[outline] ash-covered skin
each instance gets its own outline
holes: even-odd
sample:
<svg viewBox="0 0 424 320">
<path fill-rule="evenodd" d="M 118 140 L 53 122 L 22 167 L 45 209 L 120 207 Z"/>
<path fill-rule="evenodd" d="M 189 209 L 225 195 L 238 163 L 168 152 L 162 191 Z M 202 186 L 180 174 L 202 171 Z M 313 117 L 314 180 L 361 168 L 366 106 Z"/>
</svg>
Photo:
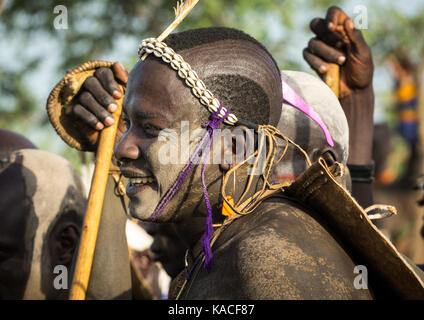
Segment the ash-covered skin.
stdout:
<svg viewBox="0 0 424 320">
<path fill-rule="evenodd" d="M 65 265 L 68 269 L 68 288 L 70 284 L 72 259 L 77 249 L 83 216 L 85 211 L 86 200 L 83 195 L 82 185 L 77 174 L 68 162 L 59 156 L 43 151 L 31 149 L 25 149 L 1 156 L 0 181 L 0 299 L 67 299 L 68 290 L 56 290 L 53 285 L 54 279 L 58 274 L 52 273 L 56 265 Z"/>
<path fill-rule="evenodd" d="M 123 163 L 121 170 L 126 177 L 130 178 L 135 176 L 142 177 L 152 176 L 155 182 L 146 184 L 140 188 L 127 187 L 127 194 L 130 199 L 129 211 L 132 216 L 143 220 L 148 220 L 161 199 L 169 189 L 184 166 L 184 164 L 161 164 L 159 157 L 159 150 L 167 142 L 158 140 L 159 131 L 165 129 L 175 130 L 179 134 L 181 121 L 189 121 L 191 131 L 200 127 L 207 115 L 205 111 L 203 119 L 197 116 L 201 111 L 195 99 L 179 79 L 174 71 L 167 66 L 153 58 L 149 58 L 144 62 L 138 62 L 130 74 L 124 104 L 124 114 L 129 126 L 127 131 L 114 151 Z M 157 221 L 170 221 L 178 208 L 179 215 L 183 213 L 186 206 L 178 207 L 184 196 L 184 192 L 178 192 Z M 191 200 L 188 207 L 192 209 L 192 203 L 200 200 L 201 194 L 186 196 Z M 187 178 L 180 190 L 192 190 L 194 186 L 188 187 L 191 180 Z M 193 112 L 193 104 L 197 109 L 197 113 Z"/>
</svg>

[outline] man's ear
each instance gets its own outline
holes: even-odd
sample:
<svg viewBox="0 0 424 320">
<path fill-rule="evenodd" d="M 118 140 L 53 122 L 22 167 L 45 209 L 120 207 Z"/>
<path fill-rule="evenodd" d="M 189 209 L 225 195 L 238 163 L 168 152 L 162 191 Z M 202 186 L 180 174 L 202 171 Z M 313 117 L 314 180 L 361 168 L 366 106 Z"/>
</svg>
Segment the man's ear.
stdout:
<svg viewBox="0 0 424 320">
<path fill-rule="evenodd" d="M 70 266 L 73 260 L 74 254 L 76 254 L 80 237 L 80 229 L 75 223 L 71 222 L 62 222 L 55 233 L 51 240 L 50 248 L 52 265 L 61 265 Z"/>
<path fill-rule="evenodd" d="M 234 127 L 231 131 L 231 138 L 225 135 L 221 136 L 222 154 L 221 158 L 220 167 L 222 171 L 228 171 L 232 167 L 246 159 L 246 157 L 254 152 L 254 148 L 255 138 L 254 131 L 242 125 L 239 125 Z"/>
</svg>

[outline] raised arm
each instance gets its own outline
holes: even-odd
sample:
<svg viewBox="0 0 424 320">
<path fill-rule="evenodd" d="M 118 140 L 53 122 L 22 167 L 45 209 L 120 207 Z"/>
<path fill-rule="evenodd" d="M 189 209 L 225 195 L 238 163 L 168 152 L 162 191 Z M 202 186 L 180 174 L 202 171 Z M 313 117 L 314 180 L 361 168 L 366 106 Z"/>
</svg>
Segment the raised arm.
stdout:
<svg viewBox="0 0 424 320">
<path fill-rule="evenodd" d="M 310 26 L 315 35 L 309 42 L 303 53 L 305 59 L 308 63 L 323 79 L 328 71 L 328 63 L 337 63 L 340 67 L 340 94 L 339 99 L 347 118 L 349 125 L 349 153 L 348 164 L 351 170 L 352 178 L 352 194 L 364 208 L 373 204 L 372 187 L 372 175 L 371 171 L 372 153 L 374 96 L 372 81 L 374 67 L 370 48 L 365 41 L 361 31 L 355 28 L 352 20 L 339 7 L 330 7 L 327 12 L 325 19 L 316 18 L 311 21 Z"/>
</svg>

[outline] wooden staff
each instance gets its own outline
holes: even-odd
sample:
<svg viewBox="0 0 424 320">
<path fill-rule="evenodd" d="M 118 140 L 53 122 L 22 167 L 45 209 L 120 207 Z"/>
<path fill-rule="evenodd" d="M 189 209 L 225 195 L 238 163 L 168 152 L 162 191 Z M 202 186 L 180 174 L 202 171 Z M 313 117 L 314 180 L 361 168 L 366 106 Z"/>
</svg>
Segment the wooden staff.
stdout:
<svg viewBox="0 0 424 320">
<path fill-rule="evenodd" d="M 325 80 L 326 84 L 330 87 L 336 96 L 339 97 L 339 92 L 340 72 L 340 66 L 334 63 L 329 63 L 328 66 L 328 72 L 326 73 Z"/>
<path fill-rule="evenodd" d="M 118 109 L 112 115 L 115 121 L 112 126 L 106 128 L 101 131 L 99 141 L 97 152 L 95 168 L 92 180 L 87 208 L 85 216 L 76 265 L 69 300 L 85 300 L 90 276 L 101 215 L 108 176 L 119 121 L 122 110 L 122 104 L 123 98 L 117 101 Z"/>
</svg>

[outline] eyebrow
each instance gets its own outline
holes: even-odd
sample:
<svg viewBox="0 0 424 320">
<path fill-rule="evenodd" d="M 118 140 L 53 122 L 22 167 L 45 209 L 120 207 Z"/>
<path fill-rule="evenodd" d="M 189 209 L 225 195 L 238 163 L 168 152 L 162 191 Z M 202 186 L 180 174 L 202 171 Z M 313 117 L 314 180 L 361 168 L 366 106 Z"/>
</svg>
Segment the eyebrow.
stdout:
<svg viewBox="0 0 424 320">
<path fill-rule="evenodd" d="M 135 119 L 139 120 L 149 120 L 156 119 L 160 121 L 168 121 L 168 118 L 164 115 L 162 113 L 153 111 L 149 112 L 148 112 L 141 110 L 135 110 L 132 114 Z"/>
<path fill-rule="evenodd" d="M 154 112 L 148 112 L 141 110 L 137 110 L 133 112 L 133 115 L 137 118 L 149 119 L 159 117 L 163 117 L 161 113 L 153 111 Z M 129 116 L 129 112 L 128 112 L 125 104 L 123 104 L 122 109 L 122 113 L 128 117 Z"/>
<path fill-rule="evenodd" d="M 155 118 L 163 118 L 163 116 L 161 113 L 152 111 L 153 112 L 148 112 L 141 110 L 136 110 L 133 115 L 138 118 L 148 119 Z"/>
</svg>

